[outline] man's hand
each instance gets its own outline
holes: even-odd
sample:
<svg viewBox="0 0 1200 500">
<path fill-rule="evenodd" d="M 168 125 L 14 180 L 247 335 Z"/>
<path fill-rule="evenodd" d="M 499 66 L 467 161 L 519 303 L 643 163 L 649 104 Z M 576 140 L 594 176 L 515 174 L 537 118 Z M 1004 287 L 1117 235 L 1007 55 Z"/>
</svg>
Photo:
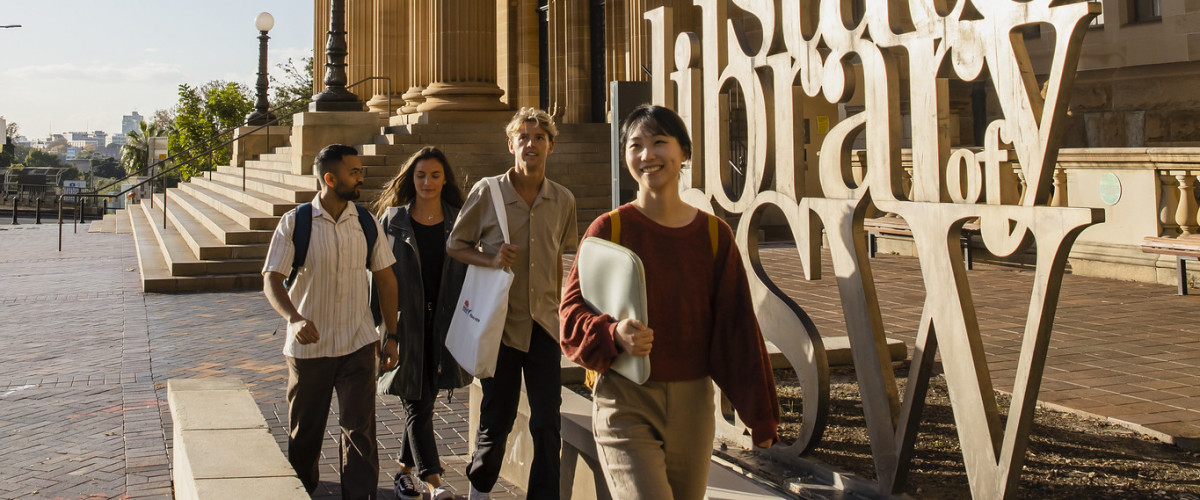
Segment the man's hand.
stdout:
<svg viewBox="0 0 1200 500">
<path fill-rule="evenodd" d="M 379 352 L 380 360 L 380 371 L 388 371 L 395 367 L 398 362 L 398 349 L 399 345 L 397 341 L 388 339 Z"/>
<path fill-rule="evenodd" d="M 639 321 L 635 319 L 624 319 L 618 323 L 614 339 L 618 345 L 623 351 L 635 356 L 645 356 L 649 354 L 651 350 L 653 341 L 653 330 L 647 327 Z"/>
<path fill-rule="evenodd" d="M 491 257 L 491 267 L 496 268 L 501 268 L 510 267 L 516 259 L 518 248 L 515 244 L 505 243 L 501 245 L 498 253 Z"/>
<path fill-rule="evenodd" d="M 312 322 L 300 316 L 297 320 L 290 322 L 289 331 L 294 332 L 297 342 L 303 345 L 311 344 L 317 342 L 320 338 L 319 332 Z"/>
</svg>

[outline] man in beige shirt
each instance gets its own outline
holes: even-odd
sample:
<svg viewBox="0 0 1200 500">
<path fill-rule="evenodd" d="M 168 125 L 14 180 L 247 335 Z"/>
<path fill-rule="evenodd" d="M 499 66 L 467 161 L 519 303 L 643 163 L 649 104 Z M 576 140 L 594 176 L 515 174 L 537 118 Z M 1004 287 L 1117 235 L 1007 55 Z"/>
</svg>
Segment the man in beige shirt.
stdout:
<svg viewBox="0 0 1200 500">
<path fill-rule="evenodd" d="M 548 113 L 531 108 L 521 108 L 506 127 L 509 150 L 514 155 L 515 165 L 497 178 L 509 226 L 511 243 L 505 245 L 491 197 L 498 195 L 489 190 L 485 181 L 476 183 L 458 217 L 447 243 L 447 255 L 469 264 L 486 267 L 509 267 L 515 276 L 510 290 L 506 321 L 494 376 L 481 381 L 483 393 L 476 449 L 466 472 L 471 483 L 470 499 L 486 498 L 497 480 L 503 460 L 506 442 L 517 412 L 523 374 L 531 413 L 529 428 L 534 444 L 527 499 L 559 498 L 560 416 L 561 395 L 558 308 L 561 296 L 562 254 L 577 247 L 576 201 L 569 190 L 545 177 L 546 161 L 553 149 L 557 128 Z"/>
</svg>

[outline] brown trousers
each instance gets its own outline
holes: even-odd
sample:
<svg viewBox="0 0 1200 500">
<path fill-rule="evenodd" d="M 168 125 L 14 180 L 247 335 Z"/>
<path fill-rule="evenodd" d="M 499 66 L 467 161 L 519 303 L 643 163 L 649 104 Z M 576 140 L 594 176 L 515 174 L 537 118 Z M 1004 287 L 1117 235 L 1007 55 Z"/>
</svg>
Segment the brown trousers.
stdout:
<svg viewBox="0 0 1200 500">
<path fill-rule="evenodd" d="M 593 430 L 600 462 L 605 474 L 611 497 L 615 499 L 653 499 L 700 500 L 705 497 L 709 464 L 712 454 L 715 429 L 715 406 L 711 378 L 677 382 L 648 382 L 641 386 L 612 371 L 599 375 L 593 391 Z"/>
<path fill-rule="evenodd" d="M 378 368 L 377 345 L 372 343 L 350 354 L 342 356 L 306 359 L 287 357 L 289 376 L 287 391 L 289 426 L 288 459 L 307 490 L 311 493 L 319 485 L 319 462 L 333 391 L 337 390 L 339 423 L 341 430 L 340 463 L 341 499 L 375 499 L 378 488 L 379 466 L 376 443 L 375 411 L 376 373 Z"/>
</svg>

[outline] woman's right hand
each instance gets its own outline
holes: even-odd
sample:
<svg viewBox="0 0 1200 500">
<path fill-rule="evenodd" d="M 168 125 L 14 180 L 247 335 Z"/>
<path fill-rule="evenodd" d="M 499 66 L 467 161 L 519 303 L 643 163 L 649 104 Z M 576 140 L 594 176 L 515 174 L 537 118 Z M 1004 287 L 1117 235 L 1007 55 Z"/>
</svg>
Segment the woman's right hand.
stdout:
<svg viewBox="0 0 1200 500">
<path fill-rule="evenodd" d="M 614 339 L 621 350 L 635 356 L 645 356 L 649 354 L 651 350 L 653 341 L 653 330 L 635 319 L 628 318 L 618 322 Z"/>
<path fill-rule="evenodd" d="M 508 243 L 501 244 L 501 246 L 497 254 L 492 257 L 491 263 L 493 268 L 501 268 L 510 267 L 516 259 L 518 247 L 516 245 Z"/>
</svg>

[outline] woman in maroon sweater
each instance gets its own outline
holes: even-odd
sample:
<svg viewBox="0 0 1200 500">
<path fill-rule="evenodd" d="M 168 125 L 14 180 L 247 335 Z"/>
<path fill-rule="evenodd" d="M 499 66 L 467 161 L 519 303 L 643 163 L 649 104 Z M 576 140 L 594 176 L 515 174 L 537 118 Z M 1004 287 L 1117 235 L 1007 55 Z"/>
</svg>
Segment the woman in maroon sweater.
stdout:
<svg viewBox="0 0 1200 500">
<path fill-rule="evenodd" d="M 714 381 L 731 400 L 740 417 L 751 429 L 754 443 L 766 448 L 778 440 L 779 409 L 771 367 L 754 312 L 746 274 L 729 225 L 683 202 L 678 187 L 682 163 L 690 159 L 691 143 L 682 120 L 668 108 L 645 105 L 632 112 L 622 126 L 621 137 L 627 167 L 640 186 L 636 200 L 596 219 L 583 236 L 612 239 L 614 226 L 619 228 L 619 243 L 639 255 L 645 268 L 648 305 L 648 325 L 631 319 L 619 320 L 591 309 L 581 297 L 577 268 L 571 268 L 561 306 L 561 347 L 568 358 L 599 373 L 593 391 L 593 432 L 612 498 L 703 499 L 715 428 Z M 650 379 L 642 386 L 607 368 L 620 352 L 650 356 Z"/>
</svg>

